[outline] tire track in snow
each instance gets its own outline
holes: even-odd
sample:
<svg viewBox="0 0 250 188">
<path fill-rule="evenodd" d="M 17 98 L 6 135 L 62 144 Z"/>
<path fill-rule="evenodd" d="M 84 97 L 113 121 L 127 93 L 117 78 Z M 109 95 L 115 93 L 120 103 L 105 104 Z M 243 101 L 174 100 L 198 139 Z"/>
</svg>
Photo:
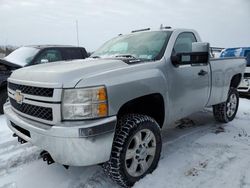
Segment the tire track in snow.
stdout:
<svg viewBox="0 0 250 188">
<path fill-rule="evenodd" d="M 106 176 L 101 167 L 99 167 L 93 175 L 86 180 L 79 180 L 75 181 L 71 184 L 70 184 L 69 188 L 99 188 L 108 187 L 119 188 L 119 186 L 113 182 L 113 181 Z"/>
<path fill-rule="evenodd" d="M 39 159 L 40 150 L 36 147 L 28 143 L 24 144 L 21 145 L 16 139 L 10 138 L 12 139 L 3 139 L 1 143 L 0 144 L 0 175 L 3 175 L 7 173 L 13 168 L 17 167 L 21 165 L 26 164 Z"/>
</svg>

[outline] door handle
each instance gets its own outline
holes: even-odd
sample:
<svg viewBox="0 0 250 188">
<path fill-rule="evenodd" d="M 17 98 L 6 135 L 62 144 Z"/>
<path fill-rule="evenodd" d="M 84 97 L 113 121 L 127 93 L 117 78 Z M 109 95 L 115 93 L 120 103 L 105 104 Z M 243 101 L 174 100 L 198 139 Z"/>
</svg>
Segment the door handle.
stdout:
<svg viewBox="0 0 250 188">
<path fill-rule="evenodd" d="M 206 76 L 204 75 L 208 74 L 208 72 L 203 70 L 199 70 L 201 71 L 197 74 L 200 76 Z"/>
</svg>

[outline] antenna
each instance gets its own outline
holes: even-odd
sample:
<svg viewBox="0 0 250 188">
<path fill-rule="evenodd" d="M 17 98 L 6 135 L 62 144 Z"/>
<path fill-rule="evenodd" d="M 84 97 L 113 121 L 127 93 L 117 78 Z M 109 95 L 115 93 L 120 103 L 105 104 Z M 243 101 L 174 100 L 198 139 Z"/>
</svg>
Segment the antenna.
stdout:
<svg viewBox="0 0 250 188">
<path fill-rule="evenodd" d="M 76 20 L 76 33 L 77 45 L 79 48 L 79 38 L 78 25 L 78 20 Z"/>
<path fill-rule="evenodd" d="M 160 25 L 160 30 L 167 29 L 171 29 L 173 27 L 169 26 L 163 26 L 163 24 Z"/>
</svg>

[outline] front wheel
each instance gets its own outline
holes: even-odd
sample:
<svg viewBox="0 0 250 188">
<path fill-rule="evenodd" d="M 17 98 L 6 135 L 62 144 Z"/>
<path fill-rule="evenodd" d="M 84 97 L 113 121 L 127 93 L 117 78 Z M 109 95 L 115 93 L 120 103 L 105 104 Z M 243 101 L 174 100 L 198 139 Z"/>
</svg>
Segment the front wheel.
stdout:
<svg viewBox="0 0 250 188">
<path fill-rule="evenodd" d="M 110 160 L 103 165 L 105 171 L 115 182 L 124 187 L 130 187 L 137 181 L 143 177 L 147 174 L 152 172 L 157 166 L 160 156 L 162 144 L 161 137 L 160 128 L 156 121 L 150 117 L 145 115 L 132 114 L 122 117 L 118 122 L 117 129 L 114 140 Z"/>
<path fill-rule="evenodd" d="M 226 123 L 232 121 L 235 117 L 237 113 L 238 109 L 239 101 L 239 96 L 238 92 L 236 88 L 230 88 L 228 95 L 227 101 L 223 103 L 218 104 L 213 106 L 213 112 L 215 119 L 219 122 Z"/>
</svg>

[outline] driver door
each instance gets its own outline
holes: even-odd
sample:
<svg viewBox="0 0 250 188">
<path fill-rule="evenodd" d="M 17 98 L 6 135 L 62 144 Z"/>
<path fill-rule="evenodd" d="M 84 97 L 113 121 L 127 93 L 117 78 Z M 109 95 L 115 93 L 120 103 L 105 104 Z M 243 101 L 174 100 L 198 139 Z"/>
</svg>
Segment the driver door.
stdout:
<svg viewBox="0 0 250 188">
<path fill-rule="evenodd" d="M 172 66 L 171 75 L 171 81 L 169 91 L 169 96 L 172 103 L 173 116 L 175 116 L 175 119 L 179 119 L 198 111 L 204 108 L 208 101 L 210 89 L 209 87 L 210 81 L 209 82 L 210 76 L 210 69 L 208 63 L 204 64 L 194 64 L 191 63 L 177 66 Z M 194 34 L 190 32 L 185 32 L 178 35 L 175 44 L 173 48 L 172 54 L 188 52 L 192 52 L 192 43 L 197 41 Z"/>
</svg>

